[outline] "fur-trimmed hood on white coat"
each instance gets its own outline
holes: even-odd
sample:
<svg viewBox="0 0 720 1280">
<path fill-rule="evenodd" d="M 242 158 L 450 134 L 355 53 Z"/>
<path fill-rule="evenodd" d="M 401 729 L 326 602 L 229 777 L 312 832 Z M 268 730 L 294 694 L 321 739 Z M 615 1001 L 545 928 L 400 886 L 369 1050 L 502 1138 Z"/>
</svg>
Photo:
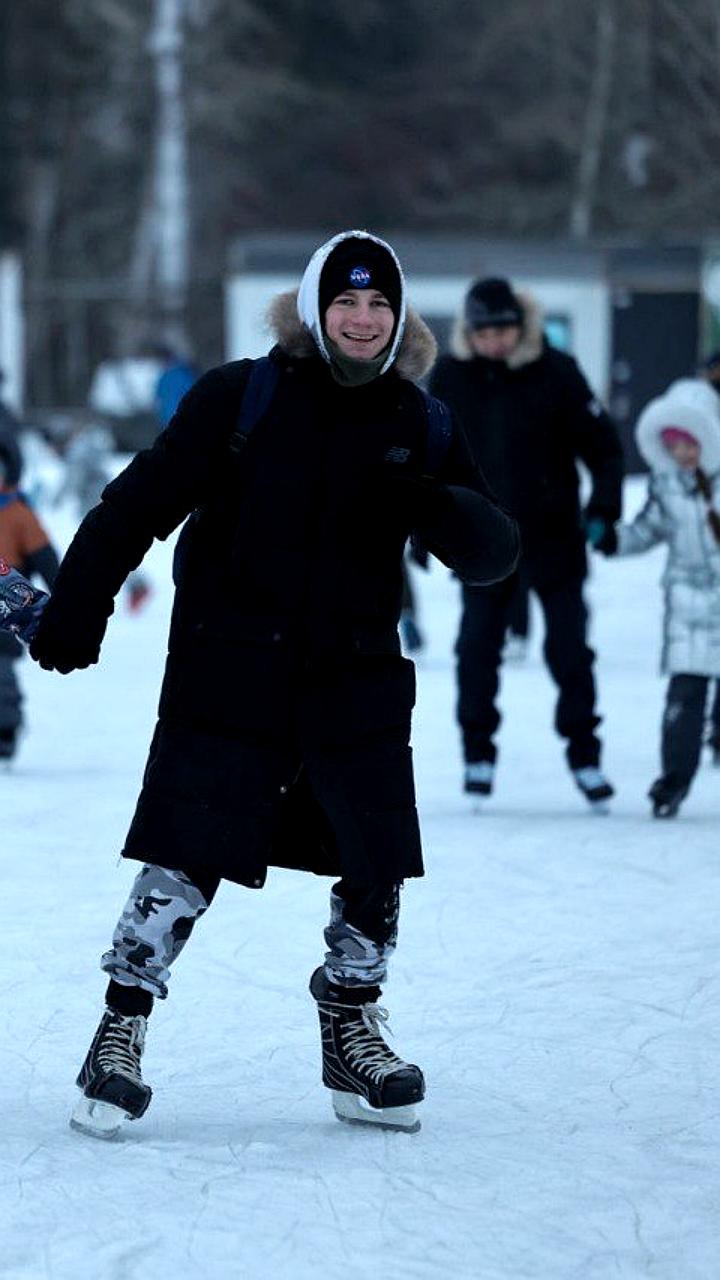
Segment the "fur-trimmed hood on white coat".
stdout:
<svg viewBox="0 0 720 1280">
<path fill-rule="evenodd" d="M 709 477 L 720 473 L 720 397 L 708 383 L 699 378 L 684 378 L 673 382 L 662 395 L 650 401 L 640 414 L 635 432 L 638 449 L 652 471 L 661 473 L 675 471 L 677 465 L 662 443 L 661 432 L 668 427 L 680 428 L 692 434 L 701 446 L 700 465 Z"/>
</svg>

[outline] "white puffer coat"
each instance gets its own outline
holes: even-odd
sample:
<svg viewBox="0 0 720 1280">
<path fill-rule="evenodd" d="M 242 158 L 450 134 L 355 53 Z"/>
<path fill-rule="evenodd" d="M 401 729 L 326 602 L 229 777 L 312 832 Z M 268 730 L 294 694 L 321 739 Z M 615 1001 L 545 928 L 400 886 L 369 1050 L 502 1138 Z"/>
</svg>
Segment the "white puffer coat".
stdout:
<svg viewBox="0 0 720 1280">
<path fill-rule="evenodd" d="M 636 431 L 638 447 L 652 469 L 646 504 L 633 522 L 618 528 L 618 555 L 638 554 L 665 540 L 668 545 L 668 558 L 663 578 L 665 601 L 662 671 L 668 674 L 692 674 L 720 677 L 720 548 L 708 520 L 708 503 L 698 491 L 696 475 L 680 468 L 666 451 L 659 436 L 664 427 L 675 426 L 691 432 L 701 443 L 700 465 L 712 481 L 712 506 L 720 512 L 720 413 L 717 393 L 706 384 L 690 378 L 675 382 L 663 396 L 651 402 L 640 417 Z"/>
</svg>

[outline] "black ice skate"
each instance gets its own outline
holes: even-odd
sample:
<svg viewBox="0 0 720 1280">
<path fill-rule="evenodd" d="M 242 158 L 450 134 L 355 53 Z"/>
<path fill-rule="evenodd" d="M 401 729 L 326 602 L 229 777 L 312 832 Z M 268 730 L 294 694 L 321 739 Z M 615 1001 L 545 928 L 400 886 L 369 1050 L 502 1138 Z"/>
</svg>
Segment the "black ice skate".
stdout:
<svg viewBox="0 0 720 1280">
<path fill-rule="evenodd" d="M 0 762 L 8 763 L 14 758 L 17 747 L 17 731 L 14 729 L 0 729 Z"/>
<path fill-rule="evenodd" d="M 127 1119 L 137 1119 L 146 1112 L 152 1096 L 152 1090 L 142 1079 L 140 1067 L 147 1022 L 143 1015 L 128 1016 L 106 1008 L 76 1082 L 82 1093 L 70 1121 L 71 1127 L 91 1136 L 108 1139 L 115 1137 Z"/>
<path fill-rule="evenodd" d="M 464 777 L 464 791 L 468 794 L 478 797 L 487 797 L 492 793 L 495 769 L 494 763 L 487 761 L 466 762 Z"/>
<path fill-rule="evenodd" d="M 387 1021 L 387 1012 L 367 997 L 381 994 L 378 988 L 340 988 L 329 983 L 322 966 L 311 975 L 310 990 L 317 1003 L 321 1030 L 323 1082 L 332 1092 L 333 1108 L 338 1119 L 349 1122 L 379 1125 L 386 1128 L 415 1132 L 421 1127 L 413 1105 L 424 1097 L 424 1078 L 419 1068 L 402 1060 L 391 1051 L 380 1034 L 379 1024 Z"/>
<path fill-rule="evenodd" d="M 589 803 L 593 811 L 600 814 L 609 814 L 609 799 L 616 793 L 598 766 L 593 765 L 572 770 L 574 779 L 578 787 Z"/>
<path fill-rule="evenodd" d="M 687 784 L 682 783 L 670 776 L 661 776 L 652 785 L 648 793 L 653 805 L 653 817 L 667 819 L 676 816 L 689 788 Z"/>
</svg>

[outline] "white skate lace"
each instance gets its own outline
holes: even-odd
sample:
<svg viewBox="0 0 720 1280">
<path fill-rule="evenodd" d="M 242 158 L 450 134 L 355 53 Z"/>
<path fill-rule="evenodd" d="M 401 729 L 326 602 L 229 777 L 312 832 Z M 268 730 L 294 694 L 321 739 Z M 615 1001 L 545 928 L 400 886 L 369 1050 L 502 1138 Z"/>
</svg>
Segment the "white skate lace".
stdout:
<svg viewBox="0 0 720 1280">
<path fill-rule="evenodd" d="M 343 1041 L 343 1047 L 351 1068 L 362 1071 L 379 1084 L 389 1075 L 399 1069 L 406 1069 L 407 1064 L 390 1050 L 382 1038 L 379 1024 L 387 1024 L 389 1017 L 387 1009 L 375 1004 L 366 1004 L 361 1007 L 362 1020 L 343 1024 L 340 1029 Z M 387 1030 L 391 1030 L 388 1024 Z"/>
<path fill-rule="evenodd" d="M 138 1081 L 142 1080 L 140 1069 L 140 1061 L 144 1045 L 146 1026 L 146 1020 L 140 1015 L 133 1017 L 119 1015 L 109 1023 L 103 1035 L 97 1054 L 98 1064 L 106 1071 L 114 1071 Z"/>
</svg>

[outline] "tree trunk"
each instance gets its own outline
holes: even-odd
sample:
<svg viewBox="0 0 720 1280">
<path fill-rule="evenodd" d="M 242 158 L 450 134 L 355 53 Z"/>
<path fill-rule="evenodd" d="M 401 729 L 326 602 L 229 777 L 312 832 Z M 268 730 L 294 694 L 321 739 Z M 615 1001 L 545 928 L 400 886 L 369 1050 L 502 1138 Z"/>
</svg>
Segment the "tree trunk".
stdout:
<svg viewBox="0 0 720 1280">
<path fill-rule="evenodd" d="M 570 212 L 569 231 L 574 238 L 585 239 L 590 233 L 609 107 L 616 34 L 616 17 L 614 0 L 598 0 L 595 36 L 594 65 L 585 117 L 574 197 Z"/>
</svg>

